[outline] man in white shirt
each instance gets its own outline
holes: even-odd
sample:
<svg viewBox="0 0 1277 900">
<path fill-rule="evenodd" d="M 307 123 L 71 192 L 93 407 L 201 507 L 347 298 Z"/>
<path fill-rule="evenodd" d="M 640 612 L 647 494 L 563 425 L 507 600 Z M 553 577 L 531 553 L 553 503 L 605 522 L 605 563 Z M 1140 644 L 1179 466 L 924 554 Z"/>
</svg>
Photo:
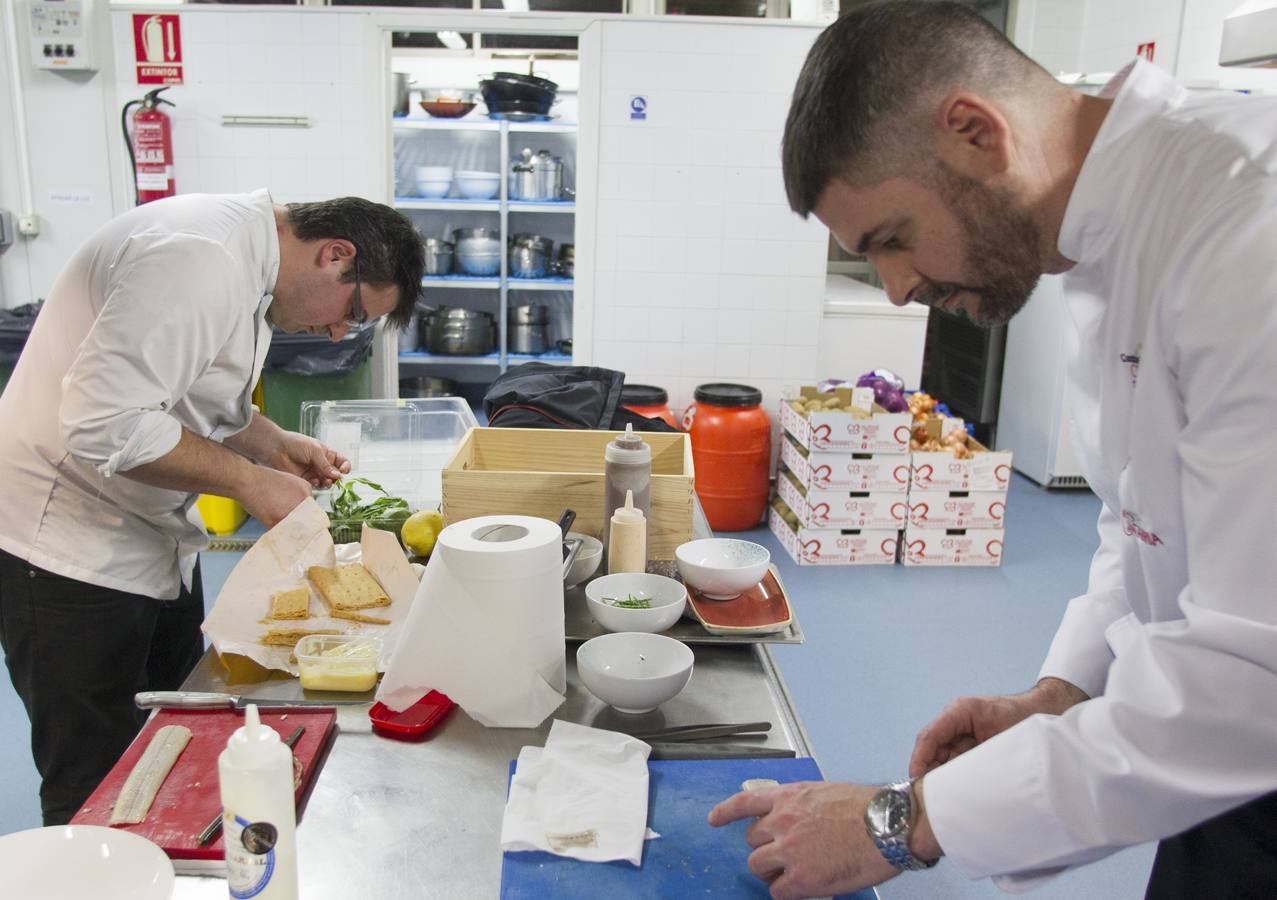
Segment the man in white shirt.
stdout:
<svg viewBox="0 0 1277 900">
<path fill-rule="evenodd" d="M 1161 839 L 1148 897 L 1277 897 L 1277 476 L 1268 435 L 1277 415 L 1277 100 L 1232 94 L 1190 95 L 1163 72 L 1142 60 L 1127 67 L 1095 98 L 1065 89 L 965 5 L 911 2 L 858 7 L 820 35 L 798 80 L 783 145 L 786 186 L 793 209 L 822 220 L 844 247 L 868 254 L 893 300 L 961 310 L 978 323 L 1004 323 L 1024 304 L 1041 272 L 1061 273 L 1072 326 L 1071 399 L 1083 471 L 1104 505 L 1087 593 L 1071 601 L 1035 686 L 1019 696 L 957 699 L 918 735 L 906 780 L 886 788 L 837 784 L 789 786 L 729 798 L 710 814 L 713 825 L 750 816 L 751 871 L 770 881 L 776 898 L 838 893 L 933 864 L 942 853 L 969 877 L 998 876 L 1018 886 L 1137 843 Z"/>
<path fill-rule="evenodd" d="M 269 528 L 312 493 L 349 471 L 349 460 L 312 438 L 282 429 L 256 411 L 250 401 L 275 327 L 342 338 L 349 330 L 384 316 L 401 328 L 413 311 L 423 269 L 421 244 L 410 222 L 391 208 L 358 198 L 279 206 L 263 191 L 240 195 L 182 195 L 141 206 L 104 225 L 71 259 L 52 287 L 0 402 L 0 459 L 6 460 L 7 511 L 0 519 L 0 641 L 12 681 L 31 718 L 33 755 L 42 778 L 41 801 L 45 825 L 66 823 L 134 736 L 145 718 L 132 704 L 135 691 L 176 689 L 202 654 L 203 604 L 196 559 L 206 537 L 193 506 L 199 492 L 234 498 Z"/>
</svg>

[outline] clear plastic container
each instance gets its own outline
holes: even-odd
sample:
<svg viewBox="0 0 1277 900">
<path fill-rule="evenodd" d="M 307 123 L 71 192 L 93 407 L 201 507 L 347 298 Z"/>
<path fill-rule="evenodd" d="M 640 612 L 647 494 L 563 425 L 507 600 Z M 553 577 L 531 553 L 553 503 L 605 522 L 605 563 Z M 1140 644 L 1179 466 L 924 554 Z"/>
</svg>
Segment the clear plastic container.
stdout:
<svg viewBox="0 0 1277 900">
<path fill-rule="evenodd" d="M 441 473 L 468 431 L 478 423 L 466 400 L 456 397 L 312 401 L 301 404 L 301 432 L 314 437 L 351 459 L 351 474 L 380 484 L 389 494 L 405 499 L 412 511 L 437 508 L 442 500 Z M 330 526 L 334 541 L 344 543 L 358 541 L 363 520 L 332 520 Z M 368 525 L 397 532 L 402 518 L 386 522 L 368 521 Z M 330 510 L 332 494 L 330 490 L 316 497 L 321 506 Z"/>
<path fill-rule="evenodd" d="M 299 665 L 301 686 L 307 690 L 367 692 L 376 685 L 382 642 L 379 637 L 366 635 L 359 636 L 325 635 L 314 634 L 303 637 L 296 645 L 295 654 Z"/>
</svg>

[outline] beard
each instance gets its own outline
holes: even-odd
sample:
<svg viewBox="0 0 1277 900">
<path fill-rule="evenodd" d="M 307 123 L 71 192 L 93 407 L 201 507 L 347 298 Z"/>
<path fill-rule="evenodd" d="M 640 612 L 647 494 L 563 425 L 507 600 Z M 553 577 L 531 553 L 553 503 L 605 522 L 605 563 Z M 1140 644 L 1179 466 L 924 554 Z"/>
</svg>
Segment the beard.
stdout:
<svg viewBox="0 0 1277 900">
<path fill-rule="evenodd" d="M 962 229 L 962 257 L 964 270 L 972 274 L 970 283 L 929 282 L 919 289 L 914 299 L 929 306 L 936 306 L 951 293 L 963 291 L 976 295 L 977 303 L 968 316 L 975 324 L 985 328 L 1005 324 L 1024 306 L 1039 280 L 1042 269 L 1039 257 L 1040 230 L 1027 210 L 1018 205 L 1009 192 L 989 188 L 972 179 L 960 175 L 942 164 L 933 182 L 942 201 L 957 219 Z"/>
</svg>

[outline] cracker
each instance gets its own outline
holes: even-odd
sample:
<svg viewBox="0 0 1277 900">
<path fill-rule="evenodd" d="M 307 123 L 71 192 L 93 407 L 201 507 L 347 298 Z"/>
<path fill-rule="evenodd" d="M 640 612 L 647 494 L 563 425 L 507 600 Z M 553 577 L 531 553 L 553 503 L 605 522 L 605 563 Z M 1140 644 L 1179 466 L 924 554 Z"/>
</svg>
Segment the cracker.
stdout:
<svg viewBox="0 0 1277 900">
<path fill-rule="evenodd" d="M 271 610 L 268 620 L 299 620 L 309 618 L 310 592 L 307 587 L 303 586 L 295 589 L 277 592 L 271 596 Z"/>
<path fill-rule="evenodd" d="M 341 634 L 342 632 L 336 629 L 283 628 L 272 628 L 263 634 L 259 639 L 260 643 L 273 646 L 283 646 L 294 647 L 302 637 L 314 634 Z"/>
<path fill-rule="evenodd" d="M 341 565 L 334 568 L 315 566 L 308 568 L 307 576 L 327 603 L 331 613 L 389 606 L 392 601 L 363 565 L 357 564 Z"/>
<path fill-rule="evenodd" d="M 333 610 L 330 614 L 332 618 L 335 618 L 369 624 L 382 625 L 387 625 L 391 624 L 391 620 L 387 618 L 346 610 Z"/>
</svg>

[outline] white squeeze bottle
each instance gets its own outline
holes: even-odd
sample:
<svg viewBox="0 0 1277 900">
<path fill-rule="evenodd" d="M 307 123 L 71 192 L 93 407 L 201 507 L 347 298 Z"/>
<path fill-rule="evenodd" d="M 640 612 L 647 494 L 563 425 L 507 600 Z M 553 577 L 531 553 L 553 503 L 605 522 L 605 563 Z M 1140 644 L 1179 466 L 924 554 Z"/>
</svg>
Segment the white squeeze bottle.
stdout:
<svg viewBox="0 0 1277 900">
<path fill-rule="evenodd" d="M 646 520 L 650 516 L 651 448 L 627 423 L 626 431 L 607 444 L 605 450 L 604 502 L 602 542 L 606 551 L 610 543 L 610 524 L 614 511 L 626 503 L 627 491 L 632 492 L 635 508 L 639 509 Z"/>
<path fill-rule="evenodd" d="M 633 491 L 626 491 L 625 506 L 615 509 L 609 524 L 610 542 L 608 554 L 608 573 L 629 572 L 645 573 L 647 560 L 647 523 L 642 511 L 634 506 Z"/>
<path fill-rule="evenodd" d="M 297 900 L 299 895 L 296 850 L 293 760 L 292 753 L 274 729 L 261 723 L 257 707 L 249 704 L 245 710 L 245 724 L 233 733 L 218 760 L 220 795 L 223 808 L 223 835 L 230 897 L 260 900 Z"/>
</svg>

